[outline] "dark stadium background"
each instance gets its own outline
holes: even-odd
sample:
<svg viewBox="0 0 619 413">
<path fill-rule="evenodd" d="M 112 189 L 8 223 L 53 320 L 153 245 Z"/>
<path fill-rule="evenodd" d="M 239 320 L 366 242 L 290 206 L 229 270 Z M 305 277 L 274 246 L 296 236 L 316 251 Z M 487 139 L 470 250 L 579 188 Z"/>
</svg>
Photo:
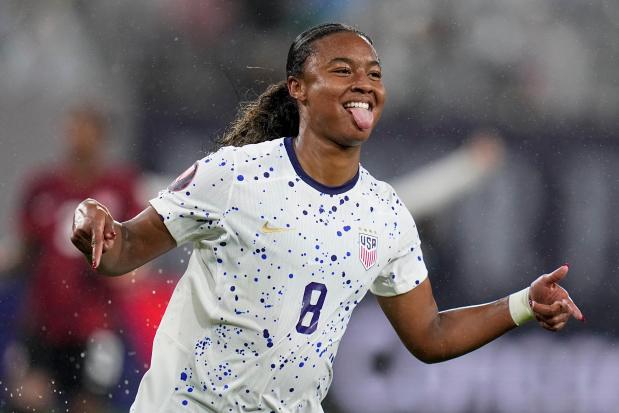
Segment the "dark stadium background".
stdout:
<svg viewBox="0 0 619 413">
<path fill-rule="evenodd" d="M 23 178 L 40 165 L 61 159 L 61 118 L 67 109 L 82 102 L 97 103 L 111 120 L 108 158 L 133 163 L 143 171 L 144 203 L 190 164 L 213 148 L 213 142 L 233 117 L 239 102 L 255 97 L 265 86 L 282 78 L 287 48 L 296 35 L 309 26 L 327 21 L 340 21 L 358 26 L 373 38 L 383 64 L 388 101 L 381 123 L 364 149 L 363 165 L 377 177 L 387 181 L 428 165 L 466 144 L 475 131 L 488 128 L 499 134 L 504 152 L 502 165 L 475 188 L 417 220 L 437 302 L 441 309 L 490 301 L 523 288 L 537 276 L 569 261 L 570 271 L 564 284 L 587 318 L 587 323 L 570 322 L 565 330 L 555 335 L 530 324 L 469 355 L 440 365 L 423 365 L 406 354 L 370 296 L 358 309 L 336 359 L 334 384 L 324 405 L 326 412 L 619 412 L 619 320 L 617 315 L 619 263 L 619 2 L 607 0 L 577 1 L 468 0 L 326 1 L 234 1 L 198 0 L 68 1 L 3 0 L 0 7 L 0 270 L 10 259 L 15 238 L 15 217 Z M 6 381 L 5 373 L 21 292 L 27 275 L 2 273 L 0 292 L 0 411 L 24 390 Z M 110 411 L 127 411 L 144 368 L 126 369 L 108 395 Z M 173 281 L 183 271 L 187 248 L 157 261 L 154 276 L 161 273 Z"/>
</svg>

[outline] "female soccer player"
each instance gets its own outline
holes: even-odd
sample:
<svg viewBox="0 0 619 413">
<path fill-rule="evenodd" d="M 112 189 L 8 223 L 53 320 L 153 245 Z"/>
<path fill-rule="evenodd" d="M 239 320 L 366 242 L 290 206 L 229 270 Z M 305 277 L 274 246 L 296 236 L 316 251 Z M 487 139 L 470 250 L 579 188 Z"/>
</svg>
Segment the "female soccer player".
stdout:
<svg viewBox="0 0 619 413">
<path fill-rule="evenodd" d="M 571 316 L 582 319 L 582 314 L 558 283 L 568 271 L 567 265 L 535 280 L 528 288 L 491 303 L 439 312 L 433 297 L 414 220 L 390 186 L 375 179 L 359 164 L 361 148 L 380 118 L 385 99 L 380 62 L 368 36 L 343 24 L 326 24 L 309 29 L 297 37 L 289 50 L 285 81 L 270 87 L 253 103 L 247 105 L 222 140 L 224 147 L 195 163 L 133 219 L 123 223 L 116 222 L 106 207 L 93 199 L 85 200 L 76 208 L 72 241 L 103 275 L 125 274 L 182 243 L 191 242 L 194 249 L 186 272 L 175 290 L 155 338 L 151 367 L 142 380 L 132 412 L 213 411 L 319 412 L 332 377 L 332 361 L 353 309 L 369 290 L 379 297 L 381 307 L 411 353 L 427 363 L 446 360 L 472 351 L 535 316 L 546 329 L 560 330 Z"/>
</svg>

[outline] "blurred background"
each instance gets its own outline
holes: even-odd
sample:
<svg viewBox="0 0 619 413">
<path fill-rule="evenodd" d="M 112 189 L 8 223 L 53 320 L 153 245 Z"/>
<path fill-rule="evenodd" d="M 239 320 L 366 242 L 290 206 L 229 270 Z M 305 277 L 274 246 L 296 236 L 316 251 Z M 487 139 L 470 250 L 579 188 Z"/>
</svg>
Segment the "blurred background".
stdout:
<svg viewBox="0 0 619 413">
<path fill-rule="evenodd" d="M 616 309 L 619 296 L 619 75 L 619 3 L 611 0 L 398 0 L 386 2 L 341 0 L 277 1 L 160 0 L 0 0 L 0 313 L 0 411 L 126 412 L 149 362 L 152 338 L 173 287 L 185 268 L 189 248 L 183 247 L 133 274 L 110 280 L 94 277 L 67 241 L 73 208 L 88 195 L 106 202 L 116 218 L 130 218 L 187 166 L 210 151 L 241 103 L 258 95 L 269 84 L 283 78 L 287 49 L 296 35 L 312 25 L 334 20 L 355 25 L 372 37 L 381 60 L 389 99 L 381 123 L 364 149 L 363 165 L 378 178 L 393 183 L 417 220 L 437 302 L 442 309 L 490 301 L 525 287 L 536 277 L 569 261 L 570 272 L 564 284 L 588 320 L 584 325 L 573 321 L 557 335 L 530 324 L 471 354 L 439 365 L 424 365 L 408 355 L 370 295 L 355 312 L 336 358 L 334 381 L 324 407 L 326 412 L 619 412 L 619 320 Z"/>
</svg>

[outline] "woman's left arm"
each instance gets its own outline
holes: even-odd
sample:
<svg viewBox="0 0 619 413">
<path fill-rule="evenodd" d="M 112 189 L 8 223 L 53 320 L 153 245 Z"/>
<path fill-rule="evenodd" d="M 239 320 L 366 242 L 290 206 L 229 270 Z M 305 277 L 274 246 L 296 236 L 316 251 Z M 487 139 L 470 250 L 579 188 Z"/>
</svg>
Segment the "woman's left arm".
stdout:
<svg viewBox="0 0 619 413">
<path fill-rule="evenodd" d="M 423 362 L 432 363 L 443 361 L 465 354 L 482 346 L 517 326 L 510 310 L 510 299 L 516 299 L 515 294 L 483 305 L 465 307 L 439 312 L 433 296 L 429 278 L 407 293 L 390 297 L 377 297 L 382 309 L 409 351 Z M 567 274 L 568 268 L 565 264 L 550 274 L 543 275 L 533 282 L 528 291 L 532 313 L 544 328 L 554 331 L 562 329 L 571 316 L 584 322 L 584 317 L 567 292 L 557 283 Z"/>
</svg>

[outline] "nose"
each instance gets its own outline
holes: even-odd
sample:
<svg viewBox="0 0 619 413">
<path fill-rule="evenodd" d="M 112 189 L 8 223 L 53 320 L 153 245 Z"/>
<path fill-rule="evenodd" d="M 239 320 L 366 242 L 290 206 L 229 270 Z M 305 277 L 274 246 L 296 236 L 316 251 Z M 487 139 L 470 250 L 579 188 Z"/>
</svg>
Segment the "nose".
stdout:
<svg viewBox="0 0 619 413">
<path fill-rule="evenodd" d="M 371 84 L 367 74 L 364 70 L 357 70 L 353 78 L 353 82 L 351 88 L 353 92 L 367 93 L 371 93 L 373 90 L 373 85 Z"/>
</svg>

